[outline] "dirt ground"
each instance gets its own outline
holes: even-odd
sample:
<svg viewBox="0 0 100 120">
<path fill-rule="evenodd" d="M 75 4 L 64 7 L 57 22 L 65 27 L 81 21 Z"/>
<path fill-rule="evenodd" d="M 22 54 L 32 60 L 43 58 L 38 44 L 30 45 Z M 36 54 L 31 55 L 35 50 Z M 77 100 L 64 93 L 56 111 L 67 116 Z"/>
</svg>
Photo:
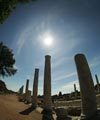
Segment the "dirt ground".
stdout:
<svg viewBox="0 0 100 120">
<path fill-rule="evenodd" d="M 24 115 L 20 113 L 23 111 L 27 110 L 30 106 L 23 103 L 24 102 L 19 102 L 16 95 L 0 95 L 0 120 L 42 120 L 42 114 L 40 114 L 41 110 L 42 109 L 37 108 L 37 109 L 33 111 L 28 114 L 24 114 Z"/>
<path fill-rule="evenodd" d="M 32 106 L 22 103 L 24 102 L 19 102 L 17 96 L 15 95 L 0 95 L 0 120 L 42 120 L 42 113 L 41 115 L 42 108 L 38 107 L 37 108 L 36 110 L 31 110 L 34 109 L 30 107 Z M 56 114 L 53 114 L 54 120 L 56 120 Z M 77 120 L 77 117 L 72 117 L 72 120 Z"/>
</svg>

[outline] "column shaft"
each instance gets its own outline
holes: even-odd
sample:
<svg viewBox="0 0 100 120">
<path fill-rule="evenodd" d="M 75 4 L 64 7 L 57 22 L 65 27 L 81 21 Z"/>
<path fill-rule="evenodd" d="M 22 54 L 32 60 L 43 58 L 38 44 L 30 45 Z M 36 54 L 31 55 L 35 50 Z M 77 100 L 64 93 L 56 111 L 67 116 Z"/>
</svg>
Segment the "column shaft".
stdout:
<svg viewBox="0 0 100 120">
<path fill-rule="evenodd" d="M 77 54 L 75 57 L 76 66 L 78 74 L 79 81 L 80 87 L 81 96 L 82 102 L 81 111 L 82 109 L 81 114 L 81 119 L 84 119 L 84 115 L 86 119 L 87 117 L 87 119 L 92 117 L 97 111 L 96 95 L 95 94 L 94 85 L 91 73 L 89 68 L 88 63 L 84 55 L 82 54 Z"/>
<path fill-rule="evenodd" d="M 46 57 L 45 55 L 45 63 L 44 76 L 44 108 L 51 109 L 52 104 L 51 95 L 51 57 L 47 55 Z"/>
<path fill-rule="evenodd" d="M 34 77 L 33 88 L 33 92 L 32 103 L 35 105 L 37 105 L 37 99 L 38 87 L 38 81 L 39 73 L 39 69 L 35 69 Z"/>
<path fill-rule="evenodd" d="M 75 96 L 76 98 L 77 96 L 76 84 L 74 84 L 74 88 Z"/>
<path fill-rule="evenodd" d="M 27 94 L 29 86 L 29 80 L 27 80 L 26 83 L 26 88 L 25 93 Z"/>
<path fill-rule="evenodd" d="M 46 57 L 45 55 L 45 61 L 44 76 L 44 97 L 43 102 L 44 100 L 44 107 L 43 105 L 44 108 L 42 112 L 43 115 L 42 120 L 55 120 L 53 118 L 52 111 L 52 107 L 51 92 L 51 56 L 47 55 Z"/>
</svg>

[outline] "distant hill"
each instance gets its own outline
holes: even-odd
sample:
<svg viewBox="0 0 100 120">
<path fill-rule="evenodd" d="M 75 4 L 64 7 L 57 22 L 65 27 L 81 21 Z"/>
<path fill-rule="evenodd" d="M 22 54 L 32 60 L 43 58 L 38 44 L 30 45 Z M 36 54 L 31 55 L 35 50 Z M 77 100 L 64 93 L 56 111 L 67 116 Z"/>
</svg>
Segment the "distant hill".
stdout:
<svg viewBox="0 0 100 120">
<path fill-rule="evenodd" d="M 4 81 L 0 80 L 0 94 L 10 94 L 17 93 L 11 90 L 8 90 Z"/>
</svg>

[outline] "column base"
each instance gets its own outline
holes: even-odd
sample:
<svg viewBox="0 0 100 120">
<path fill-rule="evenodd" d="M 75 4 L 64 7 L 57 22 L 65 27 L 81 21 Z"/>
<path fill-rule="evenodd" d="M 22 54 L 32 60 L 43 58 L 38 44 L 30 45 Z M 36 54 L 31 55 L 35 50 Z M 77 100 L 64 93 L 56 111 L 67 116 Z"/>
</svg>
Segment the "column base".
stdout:
<svg viewBox="0 0 100 120">
<path fill-rule="evenodd" d="M 53 115 L 53 113 L 51 109 L 44 109 L 42 112 L 43 115 L 42 120 L 54 120 L 52 113 Z"/>
<path fill-rule="evenodd" d="M 37 105 L 33 103 L 32 102 L 32 106 L 35 110 L 37 107 Z"/>
<path fill-rule="evenodd" d="M 62 108 L 57 108 L 56 110 L 55 108 L 56 116 L 57 116 L 56 120 L 71 120 L 70 116 L 69 118 L 68 115 L 68 111 L 66 109 Z"/>
<path fill-rule="evenodd" d="M 60 117 L 57 117 L 56 120 L 72 120 L 72 118 L 68 117 L 64 118 Z"/>
<path fill-rule="evenodd" d="M 79 119 L 77 120 L 100 120 L 100 111 L 97 111 L 94 115 L 90 117 L 90 118 L 84 115 L 81 115 Z"/>
<path fill-rule="evenodd" d="M 79 119 L 77 120 L 87 120 L 87 119 L 86 115 L 81 115 Z"/>
</svg>

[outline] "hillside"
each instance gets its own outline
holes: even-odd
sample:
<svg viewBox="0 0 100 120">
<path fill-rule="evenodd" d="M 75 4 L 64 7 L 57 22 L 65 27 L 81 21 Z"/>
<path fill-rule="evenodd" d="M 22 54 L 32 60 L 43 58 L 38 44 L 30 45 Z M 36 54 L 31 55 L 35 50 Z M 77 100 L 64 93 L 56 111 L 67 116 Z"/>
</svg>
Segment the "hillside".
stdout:
<svg viewBox="0 0 100 120">
<path fill-rule="evenodd" d="M 0 80 L 0 94 L 6 94 L 15 93 L 17 93 L 11 90 L 8 90 L 4 81 Z"/>
</svg>

